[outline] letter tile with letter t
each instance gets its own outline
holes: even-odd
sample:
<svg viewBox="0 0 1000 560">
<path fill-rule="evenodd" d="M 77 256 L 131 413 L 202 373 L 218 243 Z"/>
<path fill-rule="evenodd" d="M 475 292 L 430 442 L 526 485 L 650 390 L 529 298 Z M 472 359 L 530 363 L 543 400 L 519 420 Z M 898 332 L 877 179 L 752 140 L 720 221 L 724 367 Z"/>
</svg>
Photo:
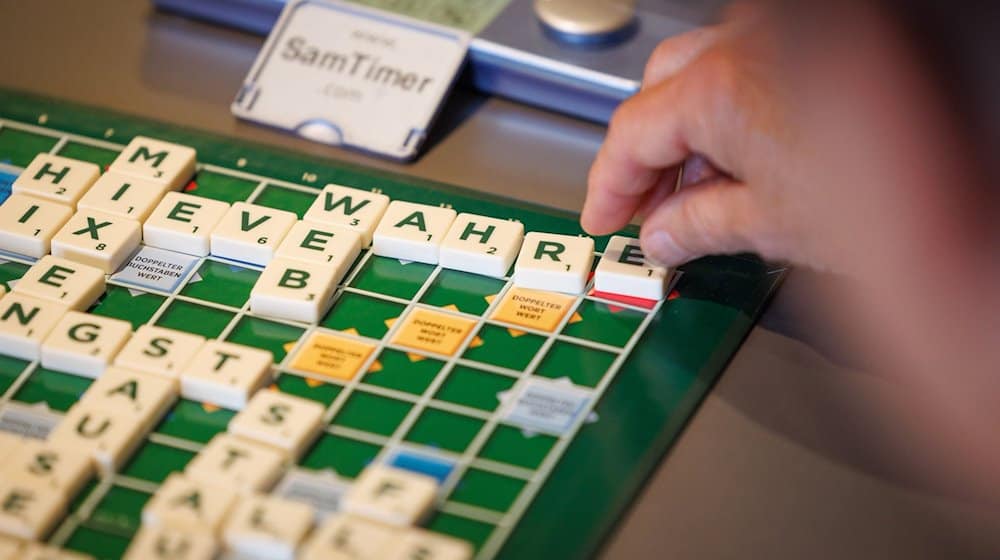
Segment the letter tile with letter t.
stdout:
<svg viewBox="0 0 1000 560">
<path fill-rule="evenodd" d="M 205 343 L 181 374 L 181 393 L 183 397 L 202 402 L 206 402 L 231 409 L 238 410 L 244 407 L 251 395 L 271 380 L 270 372 L 273 356 L 269 351 L 223 341 L 213 340 Z"/>
</svg>

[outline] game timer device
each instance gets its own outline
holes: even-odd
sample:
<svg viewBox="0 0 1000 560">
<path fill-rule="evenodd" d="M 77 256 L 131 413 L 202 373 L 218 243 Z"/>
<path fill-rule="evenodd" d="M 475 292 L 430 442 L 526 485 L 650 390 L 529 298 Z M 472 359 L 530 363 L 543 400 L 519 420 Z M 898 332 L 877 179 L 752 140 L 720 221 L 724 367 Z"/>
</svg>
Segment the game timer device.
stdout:
<svg viewBox="0 0 1000 560">
<path fill-rule="evenodd" d="M 660 41 L 711 21 L 725 2 L 717 0 L 358 0 L 355 3 L 458 29 L 473 34 L 468 53 L 469 64 L 462 80 L 480 90 L 529 104 L 600 122 L 607 122 L 615 106 L 638 90 L 647 58 Z M 278 18 L 286 0 L 154 0 L 161 9 L 262 34 L 268 33 Z"/>
<path fill-rule="evenodd" d="M 734 354 L 782 277 L 783 269 L 749 255 L 708 257 L 668 271 L 646 262 L 632 227 L 607 237 L 586 237 L 577 215 L 451 186 L 272 148 L 0 88 L 0 486 L 0 558 L 206 560 L 217 558 L 400 560 L 581 559 L 593 556 Z"/>
</svg>

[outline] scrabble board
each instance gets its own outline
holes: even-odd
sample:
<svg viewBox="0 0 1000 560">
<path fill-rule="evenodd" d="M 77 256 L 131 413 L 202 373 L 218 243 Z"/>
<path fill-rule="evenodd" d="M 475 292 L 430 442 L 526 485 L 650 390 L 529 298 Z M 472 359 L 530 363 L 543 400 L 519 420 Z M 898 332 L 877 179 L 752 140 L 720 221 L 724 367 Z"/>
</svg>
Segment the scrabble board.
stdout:
<svg viewBox="0 0 1000 560">
<path fill-rule="evenodd" d="M 596 550 L 727 364 L 782 277 L 783 269 L 750 256 L 712 257 L 687 264 L 674 274 L 665 298 L 654 300 L 595 291 L 589 274 L 582 294 L 519 290 L 508 275 L 494 277 L 359 251 L 315 321 L 281 319 L 251 310 L 251 294 L 265 266 L 208 255 L 200 256 L 144 246 L 113 264 L 94 303 L 79 311 L 97 321 L 114 318 L 134 331 L 156 325 L 249 357 L 271 354 L 256 392 L 209 400 L 183 397 L 148 403 L 155 420 L 125 452 L 104 457 L 103 466 L 81 482 L 43 540 L 54 546 L 100 558 L 119 558 L 131 544 L 148 547 L 148 530 L 171 519 L 162 504 L 200 471 L 224 439 L 258 434 L 246 411 L 287 401 L 299 407 L 311 428 L 262 443 L 261 449 L 283 448 L 278 470 L 254 481 L 255 495 L 246 494 L 229 511 L 230 527 L 258 501 L 279 497 L 284 519 L 304 519 L 298 540 L 320 539 L 347 510 L 362 520 L 368 511 L 361 489 L 390 486 L 392 475 L 415 481 L 408 497 L 426 504 L 374 527 L 421 526 L 405 538 L 449 537 L 465 543 L 474 558 L 587 558 Z M 152 137 L 197 150 L 196 172 L 179 193 L 232 205 L 245 202 L 288 212 L 294 220 L 303 218 L 328 183 L 381 193 L 391 199 L 519 222 L 526 231 L 580 237 L 576 215 L 440 184 L 305 156 L 17 92 L 0 90 L 0 203 L 8 204 L 11 185 L 39 153 L 91 163 L 103 173 L 135 136 Z M 89 388 L 128 371 L 92 371 L 84 361 L 50 359 L 59 369 L 14 354 L 0 345 L 0 448 L 16 437 L 42 439 L 72 420 Z M 0 254 L 1 304 L 38 262 L 22 254 Z M 610 238 L 593 239 L 598 260 Z M 201 394 L 195 384 L 185 394 Z"/>
</svg>

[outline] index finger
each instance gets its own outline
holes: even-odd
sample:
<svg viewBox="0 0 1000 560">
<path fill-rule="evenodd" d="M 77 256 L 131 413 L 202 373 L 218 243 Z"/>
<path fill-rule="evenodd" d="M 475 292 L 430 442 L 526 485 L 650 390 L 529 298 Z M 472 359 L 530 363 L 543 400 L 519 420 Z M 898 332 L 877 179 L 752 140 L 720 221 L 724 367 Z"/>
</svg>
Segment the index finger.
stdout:
<svg viewBox="0 0 1000 560">
<path fill-rule="evenodd" d="M 690 152 L 684 133 L 686 111 L 683 107 L 676 80 L 668 80 L 642 91 L 623 103 L 612 117 L 607 136 L 592 165 L 588 179 L 588 193 L 581 217 L 583 229 L 594 235 L 603 235 L 617 230 L 626 225 L 642 203 L 645 194 L 657 184 L 663 170 L 684 160 Z"/>
</svg>

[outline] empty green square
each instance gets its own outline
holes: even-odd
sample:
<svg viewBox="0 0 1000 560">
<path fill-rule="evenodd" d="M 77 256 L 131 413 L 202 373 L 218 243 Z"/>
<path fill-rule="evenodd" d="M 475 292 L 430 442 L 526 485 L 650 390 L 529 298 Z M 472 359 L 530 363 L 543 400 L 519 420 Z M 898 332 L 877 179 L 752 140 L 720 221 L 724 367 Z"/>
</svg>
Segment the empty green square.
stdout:
<svg viewBox="0 0 1000 560">
<path fill-rule="evenodd" d="M 361 335 L 373 338 L 382 338 L 388 331 L 389 326 L 386 321 L 398 318 L 403 312 L 406 306 L 389 301 L 351 293 L 343 293 L 320 324 L 324 327 L 339 331 L 354 329 Z"/>
<path fill-rule="evenodd" d="M 590 387 L 595 387 L 608 371 L 617 356 L 611 353 L 566 342 L 559 341 L 552 346 L 548 353 L 539 365 L 535 373 L 541 376 L 555 379 L 565 377 L 569 378 L 574 384 Z"/>
<path fill-rule="evenodd" d="M 92 379 L 38 367 L 19 388 L 13 398 L 18 401 L 30 404 L 44 401 L 52 409 L 60 411 L 66 411 L 81 398 L 83 394 L 92 383 Z"/>
<path fill-rule="evenodd" d="M 157 483 L 162 482 L 171 472 L 182 471 L 187 464 L 194 456 L 192 452 L 165 445 L 149 442 L 139 449 L 125 467 L 122 473 L 127 476 Z"/>
<path fill-rule="evenodd" d="M 134 294 L 124 287 L 109 284 L 105 293 L 88 312 L 92 314 L 129 321 L 136 330 L 142 325 L 146 324 L 160 307 L 165 299 L 163 296 L 143 291 Z"/>
<path fill-rule="evenodd" d="M 441 369 L 443 363 L 434 359 L 413 355 L 414 360 L 406 353 L 386 348 L 379 356 L 365 375 L 363 379 L 364 383 L 396 390 L 418 395 L 423 393 Z"/>
<path fill-rule="evenodd" d="M 582 319 L 566 325 L 563 334 L 609 345 L 621 347 L 627 343 L 638 329 L 642 321 L 646 317 L 646 313 L 602 302 L 590 300 L 584 300 L 580 305 L 577 311 Z"/>
<path fill-rule="evenodd" d="M 207 171 L 201 171 L 194 178 L 195 187 L 186 189 L 189 194 L 230 203 L 246 200 L 257 186 L 256 182 L 244 179 Z"/>
<path fill-rule="evenodd" d="M 59 150 L 58 155 L 60 156 L 94 163 L 100 166 L 102 170 L 107 168 L 114 160 L 118 156 L 119 152 L 115 150 L 80 143 L 73 141 L 68 141 Z"/>
<path fill-rule="evenodd" d="M 406 440 L 436 448 L 441 448 L 458 453 L 462 453 L 480 430 L 484 422 L 480 420 L 432 408 L 427 408 L 421 415 L 406 436 Z"/>
<path fill-rule="evenodd" d="M 534 469 L 538 467 L 556 442 L 556 438 L 546 435 L 538 434 L 526 435 L 519 429 L 510 426 L 498 425 L 480 451 L 479 456 L 485 459 L 506 463 L 530 469 Z"/>
<path fill-rule="evenodd" d="M 436 267 L 427 264 L 414 262 L 402 262 L 398 259 L 377 256 L 373 255 L 354 279 L 351 285 L 356 288 L 409 300 L 413 298 Z"/>
<path fill-rule="evenodd" d="M 436 277 L 434 282 L 423 295 L 422 302 L 431 305 L 442 307 L 453 305 L 463 312 L 476 315 L 480 315 L 486 311 L 493 297 L 498 294 L 505 284 L 504 280 L 454 270 L 442 269 Z"/>
<path fill-rule="evenodd" d="M 181 399 L 163 419 L 157 427 L 156 432 L 196 442 L 206 443 L 216 435 L 225 431 L 235 412 L 230 410 L 205 405 L 201 403 L 185 399 Z"/>
<path fill-rule="evenodd" d="M 47 152 L 56 144 L 57 138 L 23 131 L 12 128 L 4 127 L 0 132 L 0 163 L 6 163 L 25 168 L 37 154 Z"/>
<path fill-rule="evenodd" d="M 124 536 L 128 536 L 139 530 L 141 523 L 141 513 L 145 504 L 151 499 L 152 495 L 147 493 L 120 486 L 112 486 L 102 498 L 86 521 L 88 527 Z"/>
<path fill-rule="evenodd" d="M 260 273 L 254 270 L 233 264 L 210 260 L 205 260 L 196 273 L 190 276 L 186 284 L 180 293 L 186 296 L 238 308 L 243 306 L 248 299 L 252 288 L 256 283 Z"/>
<path fill-rule="evenodd" d="M 380 450 L 380 446 L 330 434 L 324 434 L 305 456 L 301 463 L 304 467 L 317 470 L 332 469 L 342 476 L 349 478 L 354 478 L 368 465 L 372 462 Z"/>
<path fill-rule="evenodd" d="M 290 347 L 298 341 L 305 329 L 281 323 L 270 321 L 256 317 L 245 316 L 240 319 L 227 337 L 227 341 L 257 348 L 272 352 L 274 362 L 281 362 L 287 353 L 286 346 Z"/>
<path fill-rule="evenodd" d="M 488 411 L 494 411 L 500 403 L 496 394 L 510 389 L 517 380 L 511 377 L 502 376 L 463 366 L 456 366 L 441 386 L 435 396 L 436 399 Z"/>
<path fill-rule="evenodd" d="M 0 355 L 0 395 L 5 394 L 8 389 L 25 370 L 28 366 L 29 362 L 16 358 L 8 356 Z"/>
<path fill-rule="evenodd" d="M 511 369 L 516 370 L 522 370 L 529 364 L 543 344 L 545 339 L 540 336 L 490 324 L 485 324 L 476 335 L 479 340 L 474 340 L 463 356 L 464 358 Z"/>
<path fill-rule="evenodd" d="M 355 390 L 348 398 L 333 420 L 332 424 L 387 436 L 391 436 L 410 410 L 411 404 L 358 390 Z"/>
<path fill-rule="evenodd" d="M 328 407 L 340 392 L 343 388 L 338 385 L 324 382 L 291 373 L 284 372 L 276 379 L 276 384 L 281 392 L 312 400 Z"/>
<path fill-rule="evenodd" d="M 100 560 L 115 560 L 123 556 L 131 540 L 131 535 L 114 534 L 94 529 L 85 525 L 82 525 L 76 528 L 64 544 L 62 548 L 90 555 Z"/>
<path fill-rule="evenodd" d="M 252 203 L 296 213 L 301 220 L 318 195 L 319 191 L 314 193 L 295 190 L 275 185 L 267 185 L 255 199 Z"/>
<path fill-rule="evenodd" d="M 8 261 L 4 262 L 0 262 L 0 284 L 4 284 L 8 292 L 13 288 L 9 283 L 10 281 L 19 279 L 26 273 L 30 266 L 14 261 Z"/>
<path fill-rule="evenodd" d="M 155 323 L 159 326 L 200 335 L 209 338 L 215 338 L 219 336 L 231 321 L 235 314 L 230 312 L 180 300 L 174 300 Z"/>
<path fill-rule="evenodd" d="M 451 494 L 449 500 L 501 512 L 506 512 L 516 499 L 525 485 L 525 481 L 481 470 L 470 468 L 462 477 Z"/>
<path fill-rule="evenodd" d="M 495 527 L 485 523 L 446 513 L 437 513 L 426 526 L 429 530 L 458 538 L 470 542 L 478 551 L 494 531 Z"/>
</svg>

